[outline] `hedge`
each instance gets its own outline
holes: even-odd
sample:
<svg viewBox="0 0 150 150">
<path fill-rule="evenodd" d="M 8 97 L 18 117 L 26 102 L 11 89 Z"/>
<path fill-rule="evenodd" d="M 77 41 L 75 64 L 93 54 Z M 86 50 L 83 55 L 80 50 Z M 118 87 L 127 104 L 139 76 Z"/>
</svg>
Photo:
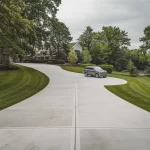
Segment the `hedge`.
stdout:
<svg viewBox="0 0 150 150">
<path fill-rule="evenodd" d="M 41 63 L 54 64 L 65 64 L 65 61 L 64 60 L 54 59 L 52 60 L 26 60 L 23 62 L 30 63 Z"/>
<path fill-rule="evenodd" d="M 112 65 L 106 65 L 104 64 L 99 66 L 104 70 L 105 70 L 109 73 L 112 73 L 114 68 L 114 66 Z"/>
<path fill-rule="evenodd" d="M 88 66 L 97 66 L 94 64 L 80 64 L 80 67 L 84 68 Z"/>
<path fill-rule="evenodd" d="M 49 61 L 45 60 L 24 60 L 25 63 L 47 63 Z"/>
<path fill-rule="evenodd" d="M 48 63 L 49 64 L 65 64 L 65 61 L 64 60 L 54 59 L 53 60 L 49 60 Z"/>
</svg>

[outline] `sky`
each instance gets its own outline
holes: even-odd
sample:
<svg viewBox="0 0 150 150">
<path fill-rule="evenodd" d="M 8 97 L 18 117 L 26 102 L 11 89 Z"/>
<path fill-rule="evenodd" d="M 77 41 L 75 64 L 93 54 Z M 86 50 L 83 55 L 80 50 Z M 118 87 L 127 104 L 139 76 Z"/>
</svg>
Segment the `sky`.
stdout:
<svg viewBox="0 0 150 150">
<path fill-rule="evenodd" d="M 78 37 L 83 33 L 87 26 L 91 26 L 94 30 L 95 31 L 101 31 L 103 26 L 115 26 L 120 27 L 121 30 L 125 30 L 128 34 L 130 39 L 131 39 L 131 49 L 138 48 L 142 43 L 139 42 L 139 38 L 143 36 L 143 32 L 145 27 L 149 25 L 150 25 L 150 0 L 62 0 L 62 4 L 59 6 L 59 10 L 57 14 L 57 16 L 61 22 L 64 22 L 69 29 L 73 38 L 73 41 L 77 41 Z"/>
</svg>

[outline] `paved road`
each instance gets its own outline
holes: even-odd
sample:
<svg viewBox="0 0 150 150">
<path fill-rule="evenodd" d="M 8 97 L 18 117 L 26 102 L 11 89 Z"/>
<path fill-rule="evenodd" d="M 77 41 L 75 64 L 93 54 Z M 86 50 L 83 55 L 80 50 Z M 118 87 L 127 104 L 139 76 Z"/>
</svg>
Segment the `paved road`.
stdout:
<svg viewBox="0 0 150 150">
<path fill-rule="evenodd" d="M 0 150 L 150 150 L 150 113 L 147 112 L 125 101 L 114 95 L 105 89 L 103 85 L 114 85 L 127 83 L 125 81 L 113 78 L 102 79 L 98 79 L 90 77 L 86 78 L 82 74 L 78 74 L 65 71 L 56 66 L 38 64 L 23 64 L 41 71 L 51 78 L 51 82 L 44 90 L 32 97 L 22 102 L 0 112 Z"/>
</svg>

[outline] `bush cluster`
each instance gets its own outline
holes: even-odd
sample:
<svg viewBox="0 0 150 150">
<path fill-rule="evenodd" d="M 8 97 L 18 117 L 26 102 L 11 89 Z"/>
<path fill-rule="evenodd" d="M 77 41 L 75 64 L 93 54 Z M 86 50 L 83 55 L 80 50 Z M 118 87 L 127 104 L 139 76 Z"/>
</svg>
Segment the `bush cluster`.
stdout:
<svg viewBox="0 0 150 150">
<path fill-rule="evenodd" d="M 80 64 L 80 67 L 84 68 L 88 66 L 97 66 L 94 64 Z"/>
<path fill-rule="evenodd" d="M 110 74 L 113 72 L 114 68 L 114 66 L 112 65 L 102 64 L 104 65 L 100 65 L 100 67 L 104 70 L 105 70 Z"/>
<path fill-rule="evenodd" d="M 8 66 L 4 65 L 1 65 L 0 63 L 0 71 L 11 70 L 15 70 L 19 69 L 17 66 L 13 65 Z"/>
<path fill-rule="evenodd" d="M 65 61 L 64 60 L 56 59 L 52 59 L 54 60 L 50 60 L 46 63 L 51 64 L 65 64 Z"/>
<path fill-rule="evenodd" d="M 134 65 L 130 70 L 130 76 L 137 76 L 138 75 L 138 71 L 136 67 Z"/>
<path fill-rule="evenodd" d="M 145 75 L 150 77 L 150 67 L 149 67 L 144 71 Z"/>
<path fill-rule="evenodd" d="M 26 60 L 23 62 L 32 63 L 47 63 L 47 60 Z"/>
</svg>

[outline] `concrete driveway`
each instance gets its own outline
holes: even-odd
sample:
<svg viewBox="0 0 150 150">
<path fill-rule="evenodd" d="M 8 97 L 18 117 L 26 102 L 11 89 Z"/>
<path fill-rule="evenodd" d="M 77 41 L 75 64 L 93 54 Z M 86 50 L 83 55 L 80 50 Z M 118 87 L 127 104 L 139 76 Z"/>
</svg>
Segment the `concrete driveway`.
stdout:
<svg viewBox="0 0 150 150">
<path fill-rule="evenodd" d="M 109 85 L 124 84 L 127 82 L 122 80 L 113 78 L 99 79 L 89 77 L 85 77 L 81 74 L 72 73 L 63 70 L 59 67 L 55 66 L 40 64 L 22 64 L 34 68 L 46 74 L 51 79 L 50 83 L 43 91 L 26 100 L 0 112 L 0 150 L 150 150 L 150 113 L 147 112 L 129 103 L 114 95 L 105 89 L 103 85 Z"/>
</svg>

